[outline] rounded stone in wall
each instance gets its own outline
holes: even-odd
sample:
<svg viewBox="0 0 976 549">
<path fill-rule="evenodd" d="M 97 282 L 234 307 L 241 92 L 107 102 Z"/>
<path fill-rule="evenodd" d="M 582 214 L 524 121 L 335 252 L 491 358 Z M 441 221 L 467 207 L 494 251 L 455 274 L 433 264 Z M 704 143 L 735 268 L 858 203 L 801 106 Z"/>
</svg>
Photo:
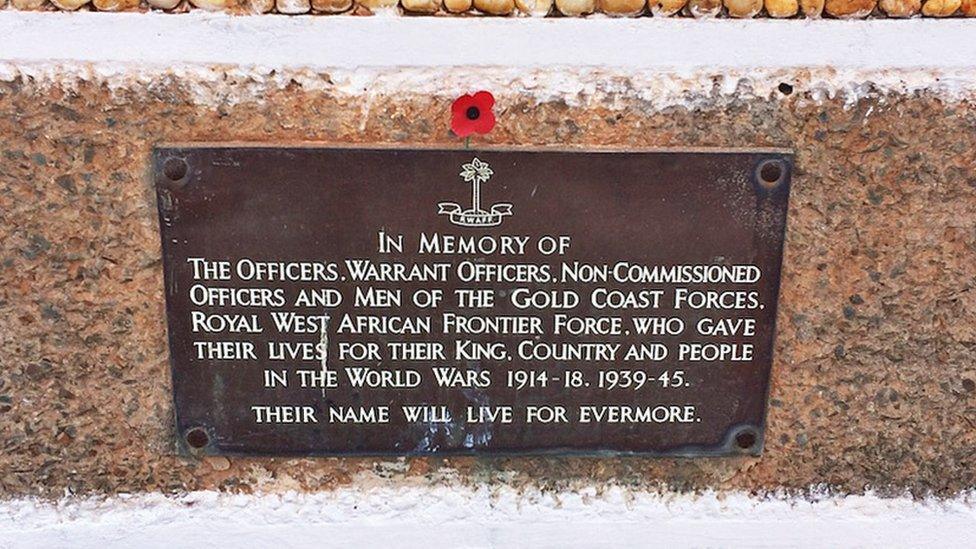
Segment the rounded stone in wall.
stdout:
<svg viewBox="0 0 976 549">
<path fill-rule="evenodd" d="M 515 0 L 474 0 L 474 8 L 485 13 L 493 15 L 507 15 L 512 13 L 515 8 Z"/>
<path fill-rule="evenodd" d="M 606 14 L 614 16 L 634 16 L 640 14 L 644 9 L 646 4 L 646 0 L 599 0 L 599 10 Z"/>
<path fill-rule="evenodd" d="M 765 0 L 765 8 L 770 17 L 777 18 L 788 18 L 796 15 L 799 9 L 799 4 L 797 0 Z"/>
<path fill-rule="evenodd" d="M 696 18 L 702 18 L 715 17 L 721 13 L 722 5 L 721 0 L 689 0 L 686 9 L 688 13 Z"/>
<path fill-rule="evenodd" d="M 681 11 L 687 5 L 687 0 L 648 0 L 650 10 L 654 16 L 671 16 Z"/>
<path fill-rule="evenodd" d="M 440 0 L 401 0 L 401 5 L 404 10 L 415 13 L 435 13 L 441 9 L 441 4 Z"/>
<path fill-rule="evenodd" d="M 92 4 L 100 11 L 125 11 L 138 9 L 140 5 L 140 0 L 92 0 Z"/>
<path fill-rule="evenodd" d="M 596 8 L 596 0 L 555 0 L 555 4 L 560 13 L 567 16 L 579 16 L 589 14 L 594 12 Z"/>
<path fill-rule="evenodd" d="M 918 13 L 921 7 L 921 0 L 879 0 L 879 6 L 888 16 L 898 18 L 905 17 L 909 17 Z"/>
<path fill-rule="evenodd" d="M 809 18 L 820 18 L 824 9 L 825 0 L 800 0 L 800 6 L 805 16 Z"/>
<path fill-rule="evenodd" d="M 236 4 L 235 0 L 189 0 L 193 6 L 206 11 L 223 11 L 235 6 Z"/>
<path fill-rule="evenodd" d="M 877 0 L 826 0 L 824 9 L 829 14 L 835 17 L 842 18 L 860 18 L 865 17 L 872 12 L 877 4 Z"/>
<path fill-rule="evenodd" d="M 89 0 L 51 0 L 52 4 L 58 8 L 62 10 L 70 11 L 74 11 L 89 3 Z"/>
<path fill-rule="evenodd" d="M 751 18 L 761 11 L 763 4 L 763 0 L 724 0 L 724 4 L 730 17 L 737 18 Z"/>
<path fill-rule="evenodd" d="M 350 10 L 353 6 L 353 0 L 311 0 L 311 6 L 312 10 L 318 13 L 341 13 Z"/>
<path fill-rule="evenodd" d="M 42 8 L 47 0 L 11 0 L 11 4 L 15 9 L 22 10 L 37 10 Z"/>
<path fill-rule="evenodd" d="M 448 11 L 452 13 L 461 13 L 471 9 L 473 4 L 472 5 L 472 0 L 443 0 L 444 8 Z"/>
<path fill-rule="evenodd" d="M 261 14 L 270 12 L 275 8 L 275 4 L 274 0 L 246 0 L 245 6 L 246 6 L 248 12 L 256 14 Z"/>
<path fill-rule="evenodd" d="M 516 0 L 516 5 L 520 12 L 535 17 L 543 17 L 547 15 L 551 12 L 553 5 L 553 0 Z"/>
<path fill-rule="evenodd" d="M 961 5 L 961 0 L 927 0 L 922 7 L 922 13 L 927 16 L 934 17 L 948 17 L 954 15 L 959 9 Z"/>
<path fill-rule="evenodd" d="M 276 0 L 276 8 L 279 13 L 288 14 L 299 14 L 308 13 L 311 8 L 310 0 Z"/>
</svg>

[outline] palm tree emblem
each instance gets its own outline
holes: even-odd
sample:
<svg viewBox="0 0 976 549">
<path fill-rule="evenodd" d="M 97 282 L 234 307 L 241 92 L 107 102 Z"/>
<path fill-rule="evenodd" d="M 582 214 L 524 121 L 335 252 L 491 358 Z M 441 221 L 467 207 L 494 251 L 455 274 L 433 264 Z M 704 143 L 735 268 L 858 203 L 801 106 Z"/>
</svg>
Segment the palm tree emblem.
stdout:
<svg viewBox="0 0 976 549">
<path fill-rule="evenodd" d="M 481 202 L 481 184 L 487 182 L 494 173 L 489 164 L 475 157 L 472 161 L 461 166 L 460 178 L 472 185 L 472 203 L 470 209 L 464 209 L 459 204 L 451 202 L 442 202 L 438 204 L 438 214 L 445 214 L 450 216 L 450 221 L 456 225 L 468 227 L 488 227 L 500 225 L 504 216 L 512 215 L 512 205 L 507 203 L 500 203 L 492 205 L 489 210 L 482 209 Z"/>
</svg>

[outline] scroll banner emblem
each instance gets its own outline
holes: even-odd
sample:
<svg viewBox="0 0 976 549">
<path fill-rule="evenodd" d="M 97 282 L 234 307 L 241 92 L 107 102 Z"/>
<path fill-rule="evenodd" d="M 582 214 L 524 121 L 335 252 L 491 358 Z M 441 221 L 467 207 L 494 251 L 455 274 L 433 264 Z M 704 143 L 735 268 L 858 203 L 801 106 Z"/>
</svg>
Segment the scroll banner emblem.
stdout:
<svg viewBox="0 0 976 549">
<path fill-rule="evenodd" d="M 482 183 L 487 182 L 493 174 L 488 164 L 475 157 L 472 162 L 462 165 L 462 170 L 459 174 L 463 180 L 472 184 L 472 203 L 471 208 L 465 209 L 459 204 L 452 202 L 442 202 L 438 204 L 438 215 L 448 215 L 452 224 L 467 227 L 488 227 L 497 226 L 501 224 L 505 216 L 512 215 L 512 204 L 506 203 L 498 203 L 491 206 L 486 210 L 482 208 L 480 187 Z"/>
</svg>

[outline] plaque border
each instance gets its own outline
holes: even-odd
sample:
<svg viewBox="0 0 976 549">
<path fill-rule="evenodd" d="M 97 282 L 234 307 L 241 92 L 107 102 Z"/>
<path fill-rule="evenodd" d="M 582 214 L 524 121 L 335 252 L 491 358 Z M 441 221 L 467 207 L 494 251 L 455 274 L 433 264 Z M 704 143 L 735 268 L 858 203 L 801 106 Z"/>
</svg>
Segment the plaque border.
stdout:
<svg viewBox="0 0 976 549">
<path fill-rule="evenodd" d="M 468 149 L 449 143 L 411 143 L 377 142 L 361 143 L 318 141 L 166 141 L 155 143 L 150 151 L 148 168 L 151 187 L 157 196 L 158 226 L 160 236 L 166 318 L 165 322 L 170 379 L 174 444 L 178 454 L 197 457 L 211 455 L 256 458 L 417 457 L 457 457 L 468 456 L 490 458 L 564 457 L 713 458 L 761 457 L 764 449 L 773 371 L 776 361 L 777 323 L 780 312 L 779 303 L 782 287 L 782 271 L 789 218 L 789 201 L 795 169 L 795 150 L 787 147 L 709 147 L 705 146 L 637 147 L 613 145 L 547 145 L 517 146 L 506 144 L 481 144 Z M 213 440 L 209 426 L 192 426 L 181 430 L 174 386 L 177 368 L 172 350 L 175 336 L 171 333 L 168 320 L 170 306 L 165 287 L 169 282 L 165 237 L 162 227 L 164 211 L 161 189 L 174 183 L 163 174 L 163 161 L 174 156 L 174 150 L 272 149 L 396 151 L 493 152 L 547 152 L 605 154 L 623 153 L 743 154 L 770 156 L 757 162 L 755 172 L 751 177 L 756 194 L 762 192 L 763 182 L 758 179 L 760 165 L 769 160 L 780 160 L 786 169 L 781 178 L 769 190 L 786 185 L 783 226 L 778 236 L 777 278 L 773 288 L 776 310 L 770 325 L 772 335 L 769 364 L 760 421 L 756 424 L 742 423 L 730 426 L 720 445 L 689 444 L 662 450 L 632 451 L 592 448 L 557 447 L 524 449 L 514 451 L 454 448 L 423 452 L 407 451 L 292 451 L 270 452 L 224 450 L 209 443 L 197 448 L 189 442 L 200 431 Z M 753 444 L 744 449 L 736 445 L 737 438 L 744 433 L 754 438 Z"/>
</svg>

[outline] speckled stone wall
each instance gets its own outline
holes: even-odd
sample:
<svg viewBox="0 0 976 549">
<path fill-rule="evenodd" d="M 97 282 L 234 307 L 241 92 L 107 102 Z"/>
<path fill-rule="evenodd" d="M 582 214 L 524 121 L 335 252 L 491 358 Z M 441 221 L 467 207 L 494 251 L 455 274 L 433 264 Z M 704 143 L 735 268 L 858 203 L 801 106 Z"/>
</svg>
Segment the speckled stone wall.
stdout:
<svg viewBox="0 0 976 549">
<path fill-rule="evenodd" d="M 157 219 L 147 164 L 152 145 L 164 141 L 302 141 L 460 145 L 448 132 L 450 97 L 414 95 L 355 97 L 328 90 L 328 75 L 322 75 L 324 90 L 307 91 L 297 82 L 238 103 L 202 104 L 177 77 L 161 77 L 120 90 L 78 81 L 70 92 L 19 77 L 0 86 L 0 497 L 146 491 L 328 489 L 368 473 L 392 482 L 433 483 L 449 479 L 473 483 L 566 487 L 607 483 L 676 489 L 808 490 L 815 485 L 856 493 L 872 487 L 884 493 L 951 494 L 976 486 L 976 290 L 976 172 L 976 108 L 923 94 L 817 101 L 787 86 L 767 99 L 721 98 L 658 110 L 623 90 L 613 103 L 542 101 L 509 89 L 496 89 L 498 126 L 484 141 L 499 144 L 735 147 L 766 146 L 795 148 L 797 165 L 790 208 L 765 454 L 760 458 L 711 459 L 479 458 L 359 459 L 196 459 L 175 455 Z"/>
</svg>

